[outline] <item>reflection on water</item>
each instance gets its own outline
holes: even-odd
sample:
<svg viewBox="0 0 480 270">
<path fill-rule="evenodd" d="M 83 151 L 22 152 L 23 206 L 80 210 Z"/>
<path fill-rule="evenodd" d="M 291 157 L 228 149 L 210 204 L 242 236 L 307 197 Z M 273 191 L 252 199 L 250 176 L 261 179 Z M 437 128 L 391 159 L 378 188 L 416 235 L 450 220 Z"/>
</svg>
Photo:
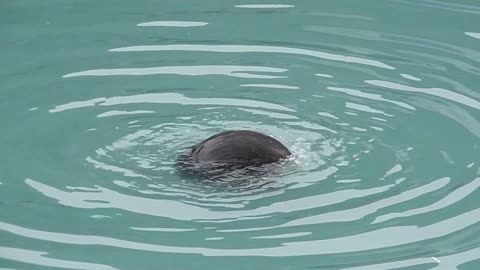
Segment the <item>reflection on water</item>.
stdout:
<svg viewBox="0 0 480 270">
<path fill-rule="evenodd" d="M 68 3 L 54 2 L 8 2 L 0 33 L 5 39 L 6 64 L 0 72 L 4 82 L 1 102 L 3 122 L 0 185 L 2 214 L 0 218 L 0 265 L 9 269 L 199 269 L 243 268 L 279 269 L 479 269 L 479 219 L 480 95 L 477 90 L 480 56 L 477 26 L 480 6 L 428 0 L 369 3 L 316 2 L 300 3 L 237 2 L 171 3 L 119 1 L 114 7 L 99 3 Z M 197 181 L 178 172 L 175 160 L 182 150 L 216 133 L 228 129 L 251 129 L 271 135 L 289 147 L 293 157 L 261 177 L 247 177 L 233 173 L 227 181 Z"/>
</svg>

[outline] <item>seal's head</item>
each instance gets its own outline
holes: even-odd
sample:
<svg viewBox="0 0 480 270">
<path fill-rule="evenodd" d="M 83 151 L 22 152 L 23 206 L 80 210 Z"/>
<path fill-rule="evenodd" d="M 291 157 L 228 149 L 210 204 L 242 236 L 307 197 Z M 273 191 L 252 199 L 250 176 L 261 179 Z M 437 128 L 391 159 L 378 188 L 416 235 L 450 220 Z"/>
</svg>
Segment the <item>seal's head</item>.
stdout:
<svg viewBox="0 0 480 270">
<path fill-rule="evenodd" d="M 212 136 L 197 144 L 180 154 L 177 161 L 183 169 L 193 174 L 207 176 L 214 176 L 240 169 L 248 168 L 254 171 L 261 166 L 273 163 L 286 158 L 292 154 L 282 143 L 270 136 L 258 132 L 246 130 L 236 130 L 234 131 L 225 131 Z"/>
</svg>

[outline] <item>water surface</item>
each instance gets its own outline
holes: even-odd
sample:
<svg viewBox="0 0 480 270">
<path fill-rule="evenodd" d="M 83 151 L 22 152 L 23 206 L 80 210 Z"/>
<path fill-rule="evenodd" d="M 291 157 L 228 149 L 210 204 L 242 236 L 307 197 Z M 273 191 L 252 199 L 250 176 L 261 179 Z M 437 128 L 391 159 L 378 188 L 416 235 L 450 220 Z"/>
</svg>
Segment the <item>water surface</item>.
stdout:
<svg viewBox="0 0 480 270">
<path fill-rule="evenodd" d="M 0 267 L 7 269 L 313 269 L 450 269 L 473 270 L 480 268 L 480 140 L 480 93 L 478 89 L 480 70 L 480 4 L 475 1 L 293 1 L 287 2 L 203 1 L 41 1 L 19 0 L 0 3 L 0 82 L 0 144 Z M 275 174 L 253 181 L 218 185 L 195 182 L 177 173 L 173 162 L 180 150 L 225 129 L 251 129 L 272 135 L 290 148 L 294 157 Z"/>
</svg>

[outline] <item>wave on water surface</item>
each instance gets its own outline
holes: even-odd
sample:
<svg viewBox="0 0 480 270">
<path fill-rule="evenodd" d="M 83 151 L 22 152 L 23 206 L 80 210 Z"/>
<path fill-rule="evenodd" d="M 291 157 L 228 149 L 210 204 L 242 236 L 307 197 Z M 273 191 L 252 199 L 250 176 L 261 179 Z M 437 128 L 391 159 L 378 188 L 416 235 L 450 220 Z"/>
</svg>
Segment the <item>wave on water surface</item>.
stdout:
<svg viewBox="0 0 480 270">
<path fill-rule="evenodd" d="M 55 128 L 38 137 L 54 137 L 59 143 L 28 169 L 21 182 L 0 186 L 7 189 L 15 185 L 36 203 L 22 210 L 26 216 L 56 214 L 54 223 L 29 222 L 8 213 L 0 219 L 0 230 L 11 239 L 25 239 L 2 244 L 0 254 L 5 261 L 69 269 L 149 269 L 149 262 L 161 260 L 173 269 L 196 269 L 186 261 L 195 260 L 205 269 L 219 266 L 211 257 L 228 257 L 230 269 L 240 269 L 246 257 L 254 267 L 265 265 L 262 269 L 408 269 L 475 269 L 479 264 L 480 240 L 476 235 L 479 229 L 480 209 L 476 203 L 479 195 L 480 179 L 479 155 L 480 151 L 479 95 L 468 80 L 479 73 L 479 52 L 463 44 L 479 41 L 475 30 L 458 29 L 458 44 L 420 37 L 414 28 L 401 35 L 359 28 L 373 28 L 381 19 L 368 14 L 317 13 L 299 5 L 286 4 L 234 4 L 228 11 L 239 20 L 259 20 L 263 15 L 272 20 L 263 29 L 284 15 L 290 43 L 280 42 L 285 36 L 270 33 L 261 44 L 252 41 L 263 37 L 232 38 L 220 44 L 209 43 L 195 34 L 218 30 L 219 18 L 200 16 L 186 20 L 146 16 L 134 27 L 146 35 L 172 35 L 171 42 L 142 42 L 131 39 L 118 42 L 96 63 L 69 63 L 57 89 L 81 87 L 83 94 L 59 94 L 28 112 L 54 124 Z M 230 129 L 250 129 L 273 136 L 289 148 L 294 156 L 277 167 L 278 171 L 258 179 L 231 175 L 232 180 L 221 183 L 196 181 L 178 173 L 175 161 L 181 151 L 216 133 Z M 432 11 L 474 13 L 477 7 L 433 1 L 402 1 L 387 4 L 403 8 L 425 8 Z M 254 34 L 245 21 L 231 34 L 235 37 L 243 31 Z M 115 254 L 110 256 L 67 256 L 61 250 L 79 254 Z M 291 20 L 297 11 L 304 15 L 301 25 Z M 284 13 L 255 13 L 259 10 L 284 10 Z M 266 265 L 262 257 L 276 257 Z M 320 17 L 325 24 L 313 26 Z M 325 17 L 338 26 L 328 26 Z M 24 156 L 26 161 L 33 162 L 33 158 Z"/>
</svg>

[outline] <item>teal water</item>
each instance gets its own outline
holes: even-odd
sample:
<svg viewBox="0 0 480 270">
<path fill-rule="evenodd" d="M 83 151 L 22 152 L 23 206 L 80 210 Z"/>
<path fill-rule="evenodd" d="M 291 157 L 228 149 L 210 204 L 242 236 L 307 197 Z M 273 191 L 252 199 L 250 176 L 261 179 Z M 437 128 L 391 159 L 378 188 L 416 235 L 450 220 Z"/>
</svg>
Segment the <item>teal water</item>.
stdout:
<svg viewBox="0 0 480 270">
<path fill-rule="evenodd" d="M 396 269 L 476 270 L 480 268 L 480 89 L 480 2 L 471 0 L 453 1 L 420 0 L 378 1 L 194 1 L 35 1 L 17 0 L 0 2 L 0 123 L 0 268 L 5 269 L 337 269 L 359 270 Z M 244 129 L 266 132 L 286 144 L 295 156 L 281 173 L 260 181 L 226 186 L 205 185 L 180 176 L 173 167 L 178 151 L 224 129 Z"/>
</svg>

